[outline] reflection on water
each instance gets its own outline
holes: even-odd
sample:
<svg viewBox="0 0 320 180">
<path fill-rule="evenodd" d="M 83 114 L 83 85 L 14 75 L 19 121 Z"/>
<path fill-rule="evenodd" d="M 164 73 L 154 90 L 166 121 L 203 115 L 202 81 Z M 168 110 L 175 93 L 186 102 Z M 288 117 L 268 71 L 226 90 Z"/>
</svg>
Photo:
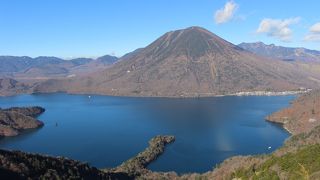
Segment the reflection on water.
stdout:
<svg viewBox="0 0 320 180">
<path fill-rule="evenodd" d="M 254 96 L 248 97 L 225 97 L 190 99 L 144 98 L 112 97 L 91 95 L 91 99 L 84 95 L 50 94 L 39 94 L 37 95 L 26 95 L 0 98 L 0 107 L 39 105 L 46 108 L 46 112 L 39 117 L 46 124 L 43 128 L 24 133 L 20 136 L 0 139 L 0 148 L 13 149 L 46 154 L 64 156 L 87 162 L 97 167 L 112 167 L 133 156 L 148 146 L 148 141 L 156 135 L 163 134 L 176 135 L 176 141 L 168 147 L 163 155 L 148 167 L 152 170 L 186 172 L 204 172 L 212 169 L 216 164 L 233 155 L 240 155 L 268 153 L 280 146 L 289 134 L 278 125 L 264 121 L 265 116 L 288 105 L 295 96 L 263 97 Z M 269 145 L 272 149 L 268 150 Z"/>
</svg>

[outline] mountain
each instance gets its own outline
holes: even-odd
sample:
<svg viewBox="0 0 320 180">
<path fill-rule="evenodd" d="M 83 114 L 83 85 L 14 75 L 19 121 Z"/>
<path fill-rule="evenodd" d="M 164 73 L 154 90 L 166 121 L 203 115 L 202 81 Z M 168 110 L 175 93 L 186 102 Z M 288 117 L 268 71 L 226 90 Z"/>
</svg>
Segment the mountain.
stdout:
<svg viewBox="0 0 320 180">
<path fill-rule="evenodd" d="M 65 60 L 60 58 L 55 57 L 43 56 L 33 58 L 25 56 L 20 57 L 18 56 L 0 56 L 0 77 L 8 77 L 18 79 L 45 79 L 61 77 L 66 77 L 71 75 L 75 75 L 84 74 L 96 71 L 104 68 L 111 65 L 119 59 L 113 56 L 106 55 L 96 59 L 86 58 L 78 58 L 69 60 Z"/>
<path fill-rule="evenodd" d="M 104 64 L 110 65 L 111 64 L 115 64 L 113 63 L 117 62 L 118 58 L 114 56 L 107 55 L 100 57 L 95 60 L 97 61 Z"/>
<path fill-rule="evenodd" d="M 50 80 L 36 86 L 34 92 L 49 92 L 64 91 L 72 93 L 95 93 L 113 95 L 140 96 L 158 96 L 175 97 L 186 96 L 190 97 L 201 96 L 208 96 L 226 94 L 242 91 L 267 90 L 280 91 L 296 89 L 302 87 L 319 87 L 320 84 L 319 71 L 306 71 L 301 67 L 294 64 L 282 61 L 264 58 L 251 53 L 235 45 L 200 27 L 190 27 L 190 28 L 169 32 L 165 34 L 146 47 L 128 56 L 125 56 L 112 66 L 106 70 L 86 76 L 80 78 L 76 77 L 65 80 Z"/>
<path fill-rule="evenodd" d="M 297 60 L 315 62 L 320 62 L 320 51 L 305 49 L 307 48 L 291 48 L 287 47 L 277 46 L 273 44 L 267 45 L 262 42 L 257 42 L 255 43 L 242 43 L 238 45 L 238 46 L 255 54 L 267 57 L 280 59 L 288 61 L 295 61 Z"/>
<path fill-rule="evenodd" d="M 0 72 L 5 73 L 12 73 L 20 71 L 25 69 L 28 67 L 32 66 L 33 62 L 32 58 L 25 56 L 20 57 L 12 56 L 0 56 Z"/>
<path fill-rule="evenodd" d="M 93 59 L 89 58 L 77 58 L 69 60 L 75 65 L 78 66 L 79 65 L 83 65 L 89 63 L 93 61 Z"/>
</svg>

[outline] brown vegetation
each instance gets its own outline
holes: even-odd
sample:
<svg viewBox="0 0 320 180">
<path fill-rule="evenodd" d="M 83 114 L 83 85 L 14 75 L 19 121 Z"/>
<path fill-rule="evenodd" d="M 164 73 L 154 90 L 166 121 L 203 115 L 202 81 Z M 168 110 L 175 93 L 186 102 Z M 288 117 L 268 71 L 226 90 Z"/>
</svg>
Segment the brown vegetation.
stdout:
<svg viewBox="0 0 320 180">
<path fill-rule="evenodd" d="M 18 107 L 14 107 L 12 108 L 4 109 L 0 109 L 0 137 L 3 136 L 13 136 L 17 135 L 22 131 L 28 129 L 37 128 L 43 126 L 43 123 L 35 118 L 35 117 L 39 115 L 45 111 L 44 108 L 38 107 L 28 107 L 24 108 Z"/>
<path fill-rule="evenodd" d="M 320 90 L 316 90 L 309 93 L 302 95 L 294 101 L 292 103 L 290 107 L 286 108 L 275 113 L 267 117 L 267 121 L 268 120 L 273 122 L 282 123 L 285 128 L 293 134 L 297 134 L 305 132 L 309 132 L 311 130 L 315 127 L 320 125 Z"/>
<path fill-rule="evenodd" d="M 103 172 L 96 168 L 92 167 L 85 163 L 60 157 L 53 157 L 36 154 L 32 154 L 15 151 L 10 151 L 0 150 L 0 175 L 1 179 L 86 179 L 90 180 L 93 179 L 102 180 L 107 179 L 133 179 L 133 178 L 124 173 L 119 172 L 117 173 L 111 173 Z"/>
</svg>

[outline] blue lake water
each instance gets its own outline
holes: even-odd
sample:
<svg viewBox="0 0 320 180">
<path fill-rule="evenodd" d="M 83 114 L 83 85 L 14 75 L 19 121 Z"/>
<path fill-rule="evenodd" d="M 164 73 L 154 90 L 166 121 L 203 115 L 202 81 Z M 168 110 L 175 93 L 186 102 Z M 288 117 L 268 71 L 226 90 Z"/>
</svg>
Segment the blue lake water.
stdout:
<svg viewBox="0 0 320 180">
<path fill-rule="evenodd" d="M 176 141 L 168 146 L 163 154 L 156 161 L 149 165 L 150 169 L 160 171 L 175 171 L 179 173 L 190 172 L 204 172 L 210 170 L 218 163 L 231 156 L 238 155 L 269 153 L 279 147 L 289 135 L 281 126 L 264 121 L 265 116 L 289 105 L 289 103 L 296 96 L 275 96 L 221 97 L 190 99 L 146 98 L 115 97 L 92 95 L 90 99 L 88 95 L 48 94 L 38 94 L 0 98 L 0 108 L 15 106 L 43 106 L 47 111 L 38 117 L 46 124 L 42 128 L 25 132 L 19 136 L 0 139 L 0 148 L 26 151 L 59 156 L 64 156 L 78 160 L 84 161 L 99 168 L 108 167 L 114 167 L 145 149 L 148 145 L 148 141 L 153 137 L 160 134 L 175 135 Z"/>
</svg>

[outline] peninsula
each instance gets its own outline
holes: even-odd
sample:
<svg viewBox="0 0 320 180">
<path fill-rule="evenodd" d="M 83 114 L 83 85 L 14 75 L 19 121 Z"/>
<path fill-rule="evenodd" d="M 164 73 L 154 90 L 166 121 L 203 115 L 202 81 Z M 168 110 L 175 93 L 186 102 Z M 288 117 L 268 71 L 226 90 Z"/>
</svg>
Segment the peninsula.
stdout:
<svg viewBox="0 0 320 180">
<path fill-rule="evenodd" d="M 37 107 L 14 107 L 6 109 L 0 109 L 0 137 L 3 136 L 15 136 L 22 132 L 23 130 L 37 128 L 45 125 L 40 121 L 35 118 L 46 110 L 44 108 L 35 106 Z"/>
</svg>

